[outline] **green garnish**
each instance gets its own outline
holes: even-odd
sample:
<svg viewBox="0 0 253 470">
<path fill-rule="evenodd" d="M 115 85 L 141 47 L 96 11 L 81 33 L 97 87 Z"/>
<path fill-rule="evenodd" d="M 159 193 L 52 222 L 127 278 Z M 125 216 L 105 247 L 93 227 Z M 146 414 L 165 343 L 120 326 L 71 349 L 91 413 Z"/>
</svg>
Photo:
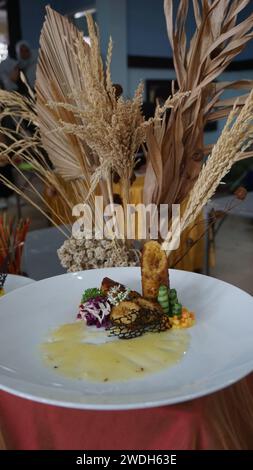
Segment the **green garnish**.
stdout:
<svg viewBox="0 0 253 470">
<path fill-rule="evenodd" d="M 182 304 L 178 302 L 178 297 L 176 289 L 171 289 L 169 294 L 171 311 L 171 316 L 177 315 L 175 316 L 181 316 L 182 314 Z"/>
<path fill-rule="evenodd" d="M 169 296 L 168 287 L 164 285 L 161 285 L 159 289 L 158 296 L 157 298 L 158 302 L 161 306 L 164 312 L 165 313 L 169 315 L 170 311 L 170 307 Z"/>
<path fill-rule="evenodd" d="M 157 300 L 158 302 L 161 306 L 164 312 L 165 313 L 169 316 L 181 316 L 182 314 L 182 307 L 181 303 L 179 303 L 176 289 L 170 289 L 169 290 L 167 286 L 162 285 L 159 289 Z"/>
<path fill-rule="evenodd" d="M 90 288 L 85 290 L 82 296 L 81 303 L 84 303 L 93 298 L 95 298 L 99 296 L 105 296 L 105 295 L 100 289 L 96 288 Z"/>
<path fill-rule="evenodd" d="M 178 298 L 176 289 L 171 289 L 169 292 L 169 297 L 172 304 L 175 303 L 179 302 L 178 301 Z"/>
</svg>

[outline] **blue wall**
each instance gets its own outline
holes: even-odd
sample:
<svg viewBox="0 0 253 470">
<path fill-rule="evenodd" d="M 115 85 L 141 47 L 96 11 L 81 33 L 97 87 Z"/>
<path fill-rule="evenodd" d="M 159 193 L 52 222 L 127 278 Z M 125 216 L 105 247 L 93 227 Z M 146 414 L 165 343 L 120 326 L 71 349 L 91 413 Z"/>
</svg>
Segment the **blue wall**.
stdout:
<svg viewBox="0 0 253 470">
<path fill-rule="evenodd" d="M 109 38 L 111 36 L 113 40 L 113 51 L 111 69 L 112 80 L 116 83 L 120 83 L 122 85 L 125 95 L 128 90 L 127 47 L 127 12 L 128 0 L 96 0 L 97 14 L 97 22 L 99 26 L 100 34 L 102 56 L 105 58 L 106 56 Z"/>
<path fill-rule="evenodd" d="M 151 56 L 166 57 L 171 57 L 171 48 L 167 36 L 166 25 L 163 8 L 163 0 L 127 0 L 127 46 L 129 55 Z M 195 28 L 195 22 L 192 7 L 192 2 L 189 2 L 190 7 L 189 12 L 189 21 L 187 26 L 188 34 L 191 36 Z M 252 39 L 246 48 L 239 57 L 239 59 L 253 59 L 253 41 Z M 240 20 L 248 17 L 253 11 L 253 0 L 251 0 L 249 5 L 245 9 L 239 16 Z M 179 0 L 174 0 L 175 7 Z"/>
<path fill-rule="evenodd" d="M 163 0 L 127 0 L 127 46 L 129 55 L 158 56 L 167 56 L 171 55 L 171 50 L 167 39 L 166 24 L 163 9 Z"/>
<path fill-rule="evenodd" d="M 239 60 L 244 60 L 249 59 L 253 60 L 253 40 L 251 39 L 245 48 L 242 52 L 238 57 Z M 236 21 L 240 21 L 246 19 L 249 15 L 253 14 L 253 1 L 251 0 L 248 6 L 243 10 L 241 14 L 238 15 L 238 20 Z"/>
<path fill-rule="evenodd" d="M 128 55 L 171 57 L 171 50 L 167 36 L 166 26 L 163 8 L 163 0 L 126 0 L 127 10 L 127 51 Z M 96 4 L 96 0 L 20 0 L 21 18 L 21 26 L 23 34 L 23 38 L 29 41 L 33 47 L 38 47 L 40 31 L 42 27 L 45 11 L 45 6 L 50 3 L 50 5 L 62 14 L 69 14 L 79 9 L 92 7 Z M 252 39 L 246 48 L 239 57 L 239 59 L 253 59 L 253 43 Z M 245 10 L 239 17 L 244 18 L 253 12 L 253 2 L 252 0 Z M 192 11 L 191 11 L 188 27 L 189 33 L 192 33 L 194 26 L 194 21 Z M 106 11 L 108 0 L 100 0 L 100 5 L 103 5 L 101 10 Z M 116 0 L 119 4 L 125 0 Z M 115 17 L 115 22 L 117 22 L 117 11 Z M 179 1 L 174 0 L 175 4 Z M 119 40 L 117 36 L 116 40 Z"/>
<path fill-rule="evenodd" d="M 20 0 L 21 23 L 21 27 L 23 38 L 29 42 L 33 48 L 38 48 L 39 44 L 39 38 L 45 15 L 45 8 L 48 4 L 57 11 L 62 14 L 70 14 L 78 10 L 86 9 L 91 7 L 95 5 L 95 0 L 34 0 Z"/>
</svg>

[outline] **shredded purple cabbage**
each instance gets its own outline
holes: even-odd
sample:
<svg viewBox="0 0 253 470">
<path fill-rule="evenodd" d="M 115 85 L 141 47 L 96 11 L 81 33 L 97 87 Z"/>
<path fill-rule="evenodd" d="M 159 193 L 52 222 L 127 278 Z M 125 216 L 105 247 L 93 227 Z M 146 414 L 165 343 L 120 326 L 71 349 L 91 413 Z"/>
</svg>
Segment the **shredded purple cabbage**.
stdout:
<svg viewBox="0 0 253 470">
<path fill-rule="evenodd" d="M 110 304 L 106 298 L 102 296 L 98 296 L 90 299 L 79 306 L 79 312 L 76 318 L 85 320 L 88 326 L 95 326 L 98 328 L 102 327 L 107 328 L 110 326 L 110 319 L 109 319 L 111 308 Z"/>
</svg>

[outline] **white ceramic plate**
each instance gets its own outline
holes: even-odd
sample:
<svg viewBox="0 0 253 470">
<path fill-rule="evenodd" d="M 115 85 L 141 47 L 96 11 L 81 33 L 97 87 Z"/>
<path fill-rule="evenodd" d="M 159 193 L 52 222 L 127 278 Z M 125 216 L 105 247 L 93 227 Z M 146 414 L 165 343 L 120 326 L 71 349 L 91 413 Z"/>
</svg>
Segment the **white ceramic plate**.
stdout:
<svg viewBox="0 0 253 470">
<path fill-rule="evenodd" d="M 23 276 L 8 274 L 4 287 L 4 289 L 6 293 L 7 294 L 21 287 L 23 287 L 35 282 L 35 281 L 29 278 Z"/>
<path fill-rule="evenodd" d="M 177 289 L 182 303 L 196 312 L 197 325 L 188 330 L 191 337 L 189 350 L 180 363 L 172 367 L 142 378 L 125 382 L 100 384 L 64 378 L 43 365 L 39 347 L 47 336 L 50 329 L 74 320 L 81 294 L 85 288 L 99 285 L 103 277 L 107 276 L 140 291 L 140 268 L 115 268 L 109 269 L 93 270 L 75 274 L 68 274 L 44 280 L 18 290 L 0 299 L 0 389 L 4 390 L 22 397 L 45 403 L 74 408 L 87 409 L 125 409 L 151 407 L 177 403 L 202 396 L 232 384 L 253 370 L 253 298 L 237 288 L 213 278 L 182 271 L 170 271 L 171 285 Z"/>
</svg>

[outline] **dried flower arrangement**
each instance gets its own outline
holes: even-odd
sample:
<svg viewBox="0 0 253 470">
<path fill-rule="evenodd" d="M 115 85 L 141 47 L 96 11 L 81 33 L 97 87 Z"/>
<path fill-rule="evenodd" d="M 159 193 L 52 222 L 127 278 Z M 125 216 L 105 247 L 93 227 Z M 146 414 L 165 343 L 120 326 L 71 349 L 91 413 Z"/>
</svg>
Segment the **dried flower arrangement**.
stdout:
<svg viewBox="0 0 253 470">
<path fill-rule="evenodd" d="M 17 122 L 17 131 L 8 130 L 2 125 L 0 129 L 9 142 L 1 143 L 1 156 L 9 160 L 22 176 L 27 179 L 12 156 L 14 154 L 32 165 L 35 172 L 48 190 L 55 189 L 61 200 L 65 211 L 61 215 L 52 207 L 45 196 L 38 193 L 37 189 L 27 181 L 33 193 L 40 200 L 36 203 L 30 194 L 21 195 L 39 209 L 69 237 L 68 224 L 72 222 L 71 211 L 76 204 L 87 201 L 94 214 L 94 197 L 98 192 L 103 195 L 105 204 L 113 202 L 113 174 L 118 174 L 120 181 L 123 209 L 129 201 L 129 194 L 136 153 L 141 145 L 145 145 L 148 162 L 144 188 L 144 203 L 183 203 L 186 207 L 180 229 L 185 229 L 192 223 L 234 161 L 250 155 L 245 151 L 252 136 L 249 117 L 252 107 L 252 95 L 242 95 L 234 106 L 235 99 L 221 100 L 221 93 L 230 88 L 244 89 L 252 87 L 252 82 L 247 80 L 231 83 L 213 83 L 252 37 L 253 15 L 237 25 L 237 15 L 247 4 L 248 0 L 217 0 L 213 2 L 193 0 L 196 29 L 188 48 L 185 27 L 189 1 L 180 0 L 174 27 L 173 22 L 173 0 L 165 0 L 165 12 L 169 37 L 172 47 L 177 80 L 179 89 L 162 106 L 158 105 L 153 119 L 145 122 L 142 112 L 142 83 L 137 89 L 133 99 L 125 99 L 119 95 L 111 79 L 110 66 L 112 55 L 112 42 L 110 38 L 105 68 L 102 62 L 99 43 L 99 33 L 91 17 L 87 16 L 91 45 L 84 43 L 82 35 L 68 20 L 47 7 L 47 13 L 40 40 L 41 46 L 37 71 L 36 97 L 24 98 L 17 94 L 0 91 L 0 100 L 4 105 L 2 116 L 11 115 Z M 67 269 L 83 269 L 97 264 L 91 259 L 100 247 L 105 257 L 100 266 L 111 264 L 115 265 L 138 264 L 138 253 L 122 241 L 116 240 L 108 241 L 106 247 L 95 239 L 91 250 L 90 240 L 76 241 L 70 237 L 58 253 Z M 232 113 L 221 137 L 213 149 L 203 146 L 203 131 L 206 123 L 226 116 L 232 109 Z M 31 122 L 37 127 L 32 135 L 28 134 L 22 124 L 25 120 Z M 3 182 L 21 194 L 21 190 L 1 176 Z M 203 167 L 203 159 L 211 150 L 211 155 Z M 238 113 L 238 118 L 231 129 L 231 123 Z M 49 208 L 52 216 L 46 214 Z"/>
<path fill-rule="evenodd" d="M 142 112 L 142 98 L 143 84 L 139 85 L 132 100 L 120 98 L 110 76 L 110 66 L 112 51 L 112 40 L 109 44 L 106 65 L 104 69 L 99 46 L 99 34 L 90 16 L 87 17 L 91 47 L 84 42 L 82 34 L 66 19 L 47 7 L 47 15 L 41 35 L 41 48 L 37 72 L 36 97 L 24 98 L 17 94 L 0 91 L 0 99 L 4 106 L 1 117 L 10 116 L 17 121 L 18 132 L 1 127 L 2 132 L 8 140 L 1 145 L 2 158 L 7 158 L 21 175 L 17 162 L 17 157 L 21 157 L 32 166 L 34 170 L 49 191 L 54 188 L 62 200 L 65 211 L 60 215 L 27 179 L 23 172 L 23 176 L 39 202 L 35 202 L 30 194 L 23 194 L 23 197 L 38 208 L 46 215 L 49 208 L 51 222 L 61 225 L 60 230 L 67 234 L 68 226 L 72 221 L 71 215 L 72 207 L 81 202 L 87 202 L 94 213 L 94 197 L 97 190 L 103 195 L 105 204 L 113 202 L 112 175 L 116 172 L 120 177 L 120 184 L 124 208 L 129 201 L 129 190 L 135 162 L 135 154 L 146 137 L 146 131 L 153 121 L 145 122 Z M 78 242 L 79 256 L 75 255 L 76 263 L 71 255 L 73 245 L 77 250 L 77 243 L 72 239 L 66 242 L 59 254 L 64 256 L 63 264 L 70 269 L 94 266 L 94 262 L 88 261 L 91 251 L 89 241 Z M 107 256 L 103 264 L 116 262 L 121 265 L 128 263 L 138 264 L 138 252 L 117 240 L 107 243 Z M 38 127 L 33 135 L 27 134 L 22 124 L 25 120 L 31 122 Z M 165 110 L 180 98 L 179 93 L 166 101 Z M 3 182 L 20 194 L 20 190 L 1 176 Z M 51 167 L 42 149 L 46 150 L 52 165 Z M 98 248 L 99 242 L 94 242 L 94 249 Z M 114 256 L 116 247 L 118 256 Z M 10 157 L 15 154 L 15 161 Z"/>
<path fill-rule="evenodd" d="M 62 246 L 58 251 L 58 253 L 62 266 L 72 272 L 80 271 L 84 269 L 89 269 L 107 267 L 115 267 L 138 266 L 140 257 L 139 251 L 123 244 L 116 244 L 109 240 L 95 240 L 97 239 L 89 240 L 84 239 L 82 240 L 76 240 L 75 238 L 71 237 L 64 242 Z"/>
</svg>

